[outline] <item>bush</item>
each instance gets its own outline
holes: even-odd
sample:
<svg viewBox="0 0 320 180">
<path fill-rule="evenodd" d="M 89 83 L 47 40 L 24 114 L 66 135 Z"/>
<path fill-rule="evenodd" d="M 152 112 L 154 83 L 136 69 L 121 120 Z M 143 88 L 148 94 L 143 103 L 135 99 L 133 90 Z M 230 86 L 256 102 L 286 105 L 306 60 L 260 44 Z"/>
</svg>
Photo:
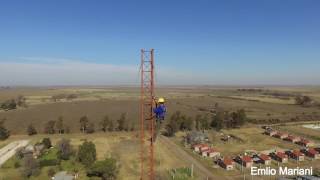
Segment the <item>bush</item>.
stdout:
<svg viewBox="0 0 320 180">
<path fill-rule="evenodd" d="M 43 145 L 44 143 L 44 146 L 48 149 L 52 147 L 52 144 L 50 138 L 43 138 L 42 143 Z"/>
<path fill-rule="evenodd" d="M 81 145 L 79 147 L 78 156 L 78 160 L 87 167 L 88 167 L 93 164 L 96 159 L 96 149 L 95 144 L 91 142 L 86 141 Z"/>
<path fill-rule="evenodd" d="M 4 125 L 5 121 L 5 119 L 2 119 L 0 122 L 0 140 L 4 140 L 8 138 L 10 135 L 10 131 L 6 129 Z"/>
<path fill-rule="evenodd" d="M 89 177 L 93 176 L 102 177 L 100 178 L 104 180 L 111 179 L 116 179 L 118 172 L 119 166 L 118 168 L 116 159 L 112 158 L 107 158 L 106 160 L 100 161 L 95 162 L 89 169 L 87 172 L 87 174 Z"/>
<path fill-rule="evenodd" d="M 70 140 L 65 139 L 61 139 L 57 144 L 57 148 L 58 150 L 57 154 L 59 159 L 66 160 L 67 160 L 73 155 L 73 151 L 72 147 L 70 143 Z"/>
</svg>

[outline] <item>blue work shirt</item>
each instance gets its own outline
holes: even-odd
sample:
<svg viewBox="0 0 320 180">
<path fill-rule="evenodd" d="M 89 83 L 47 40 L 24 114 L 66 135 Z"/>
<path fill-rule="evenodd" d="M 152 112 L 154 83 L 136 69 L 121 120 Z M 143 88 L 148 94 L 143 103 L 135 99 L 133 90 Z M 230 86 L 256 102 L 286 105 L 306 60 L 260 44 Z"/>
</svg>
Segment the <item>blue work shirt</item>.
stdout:
<svg viewBox="0 0 320 180">
<path fill-rule="evenodd" d="M 154 107 L 154 112 L 156 116 L 157 119 L 162 119 L 163 120 L 165 116 L 166 110 L 166 108 L 164 104 L 162 104 L 158 105 L 155 109 Z"/>
</svg>

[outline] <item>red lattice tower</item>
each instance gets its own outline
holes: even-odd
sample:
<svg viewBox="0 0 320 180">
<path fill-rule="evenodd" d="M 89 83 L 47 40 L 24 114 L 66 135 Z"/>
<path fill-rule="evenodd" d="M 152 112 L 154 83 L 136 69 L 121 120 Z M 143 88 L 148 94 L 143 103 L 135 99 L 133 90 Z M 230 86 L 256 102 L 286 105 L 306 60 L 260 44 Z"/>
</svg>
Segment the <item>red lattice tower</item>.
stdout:
<svg viewBox="0 0 320 180">
<path fill-rule="evenodd" d="M 155 96 L 154 95 L 154 49 L 147 50 L 141 49 L 141 88 L 140 111 L 140 131 L 141 153 L 141 180 L 146 179 L 153 180 L 155 179 L 154 164 L 154 143 L 152 140 L 154 133 L 154 122 L 153 109 L 155 105 L 154 100 Z M 151 145 L 145 146 L 145 141 L 150 142 Z M 145 169 L 145 165 L 146 163 L 149 169 Z"/>
</svg>

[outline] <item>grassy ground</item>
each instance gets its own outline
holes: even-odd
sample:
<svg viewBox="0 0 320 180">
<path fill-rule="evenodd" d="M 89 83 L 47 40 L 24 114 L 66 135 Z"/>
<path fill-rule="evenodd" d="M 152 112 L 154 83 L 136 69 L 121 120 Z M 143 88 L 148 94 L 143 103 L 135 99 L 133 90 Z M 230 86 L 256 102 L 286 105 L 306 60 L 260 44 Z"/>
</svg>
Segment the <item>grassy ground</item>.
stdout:
<svg viewBox="0 0 320 180">
<path fill-rule="evenodd" d="M 288 142 L 275 138 L 267 136 L 263 134 L 263 129 L 252 127 L 246 128 L 227 130 L 221 131 L 225 134 L 232 135 L 238 137 L 243 141 L 237 141 L 239 140 L 232 139 L 228 142 L 221 141 L 219 134 L 213 133 L 211 135 L 213 146 L 221 152 L 223 152 L 223 155 L 228 156 L 239 154 L 243 154 L 247 151 L 258 151 L 258 152 L 267 150 L 276 149 L 296 149 L 300 147 L 295 144 Z"/>
<path fill-rule="evenodd" d="M 120 163 L 121 167 L 119 173 L 119 179 L 134 180 L 139 178 L 140 172 L 139 154 L 140 150 L 140 145 L 135 132 L 129 133 L 123 133 L 116 132 L 112 133 L 100 133 L 88 135 L 82 134 L 54 135 L 46 136 L 48 135 L 38 135 L 29 137 L 20 135 L 11 137 L 7 140 L 0 142 L 6 144 L 14 140 L 30 138 L 32 144 L 41 141 L 45 137 L 50 137 L 53 144 L 62 138 L 66 138 L 71 140 L 71 143 L 76 150 L 81 143 L 85 140 L 92 141 L 96 146 L 98 160 L 102 160 L 106 157 L 115 157 Z M 179 161 L 179 157 L 172 156 L 168 156 L 170 150 L 159 142 L 157 142 L 155 147 L 156 157 L 156 168 L 157 174 L 165 179 L 168 177 L 168 170 L 175 168 L 184 167 L 188 165 L 184 162 Z M 20 179 L 20 173 L 18 169 L 13 168 L 14 163 L 14 159 L 10 159 L 7 163 L 6 167 L 0 168 L 0 179 Z M 61 163 L 64 168 L 72 170 L 78 164 L 70 164 L 70 162 L 64 161 Z M 40 176 L 33 179 L 47 179 L 47 168 L 43 168 L 41 172 Z M 84 170 L 80 172 L 81 179 L 87 179 L 85 176 L 85 172 Z M 42 158 L 49 158 L 55 154 L 50 153 Z"/>
<path fill-rule="evenodd" d="M 307 138 L 309 138 L 318 143 L 320 143 L 320 130 L 312 129 L 304 127 L 301 125 L 289 125 L 287 126 L 277 126 L 277 128 L 297 135 L 300 136 Z"/>
</svg>

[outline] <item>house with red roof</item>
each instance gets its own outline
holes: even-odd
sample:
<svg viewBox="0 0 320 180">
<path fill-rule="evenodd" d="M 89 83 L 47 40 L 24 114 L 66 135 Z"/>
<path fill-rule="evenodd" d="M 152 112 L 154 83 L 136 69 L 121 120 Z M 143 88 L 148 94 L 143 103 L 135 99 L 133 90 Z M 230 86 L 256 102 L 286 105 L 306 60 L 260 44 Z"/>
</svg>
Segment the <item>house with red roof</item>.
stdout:
<svg viewBox="0 0 320 180">
<path fill-rule="evenodd" d="M 283 152 L 277 152 L 275 153 L 270 153 L 270 155 L 273 159 L 282 163 L 287 163 L 288 161 L 288 156 Z"/>
<path fill-rule="evenodd" d="M 260 158 L 260 162 L 265 165 L 270 165 L 271 163 L 271 157 L 265 154 L 260 154 L 258 157 Z"/>
<path fill-rule="evenodd" d="M 305 157 L 305 155 L 299 150 L 294 150 L 292 151 L 286 151 L 286 152 L 285 154 L 289 156 L 291 158 L 297 161 L 304 161 Z"/>
<path fill-rule="evenodd" d="M 206 144 L 195 144 L 197 145 L 193 145 L 193 150 L 196 152 L 200 152 L 206 150 L 210 149 L 208 148 L 210 147 Z"/>
<path fill-rule="evenodd" d="M 314 143 L 314 142 L 311 141 L 306 139 L 302 139 L 298 142 L 296 143 L 305 147 L 308 147 L 316 145 Z"/>
<path fill-rule="evenodd" d="M 217 151 L 217 150 L 210 148 L 207 153 L 207 156 L 212 158 L 215 157 L 216 157 L 220 156 L 220 152 Z"/>
<path fill-rule="evenodd" d="M 314 148 L 310 148 L 307 150 L 305 149 L 301 151 L 305 154 L 305 155 L 311 158 L 316 159 L 320 159 L 320 155 L 318 151 L 317 152 Z"/>
<path fill-rule="evenodd" d="M 296 136 L 290 135 L 288 137 L 284 138 L 284 140 L 294 143 L 296 143 L 300 141 L 301 139 L 301 138 Z"/>
<path fill-rule="evenodd" d="M 204 149 L 206 150 L 200 151 L 201 156 L 206 157 L 208 156 L 209 149 Z"/>
<path fill-rule="evenodd" d="M 250 168 L 253 164 L 253 159 L 249 156 L 245 155 L 243 156 L 237 156 L 235 159 L 237 162 L 247 168 Z"/>
<path fill-rule="evenodd" d="M 235 165 L 235 163 L 232 159 L 228 158 L 224 158 L 222 159 L 218 159 L 217 163 L 223 168 L 227 170 L 233 170 Z"/>
</svg>

